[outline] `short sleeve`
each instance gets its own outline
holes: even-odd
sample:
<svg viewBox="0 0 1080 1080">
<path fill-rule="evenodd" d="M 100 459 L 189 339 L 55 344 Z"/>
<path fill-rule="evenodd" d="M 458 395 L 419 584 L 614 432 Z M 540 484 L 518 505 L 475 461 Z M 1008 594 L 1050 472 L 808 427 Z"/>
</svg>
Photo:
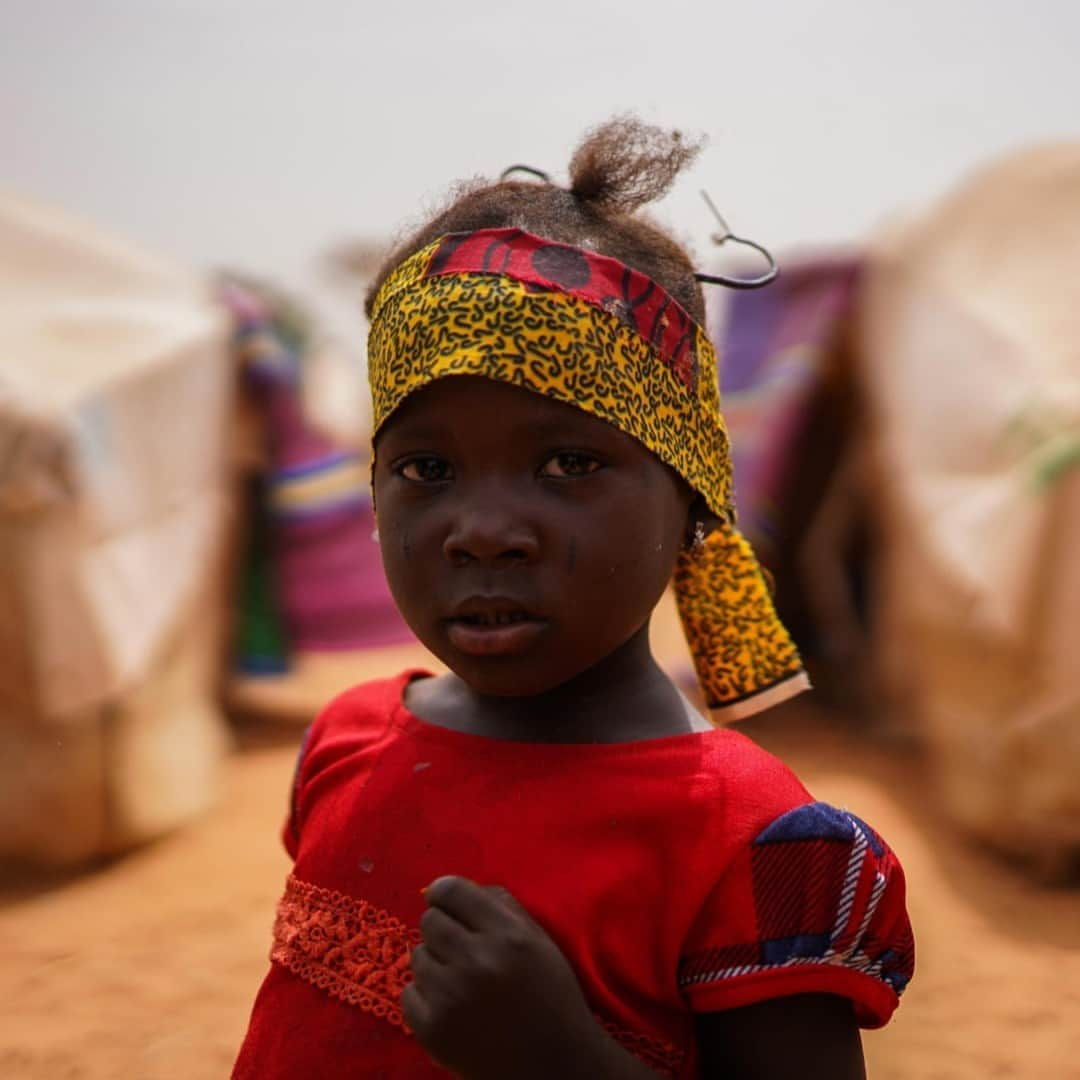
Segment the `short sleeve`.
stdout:
<svg viewBox="0 0 1080 1080">
<path fill-rule="evenodd" d="M 896 856 L 876 833 L 855 815 L 822 803 L 810 803 L 785 812 L 764 828 L 735 856 L 710 895 L 685 941 L 679 967 L 679 985 L 693 1012 L 721 1011 L 783 996 L 806 993 L 832 993 L 852 1000 L 860 1026 L 879 1027 L 888 1021 L 914 971 L 914 940 L 906 909 L 904 875 Z"/>
<path fill-rule="evenodd" d="M 403 691 L 409 680 L 426 672 L 410 669 L 393 678 L 369 681 L 342 692 L 324 707 L 303 735 L 292 779 L 287 817 L 281 834 L 285 849 L 295 862 L 299 852 L 305 819 L 309 813 L 312 801 L 318 798 L 319 781 L 336 762 L 381 741 L 390 725 L 394 711 L 401 703 Z"/>
<path fill-rule="evenodd" d="M 377 710 L 381 691 L 386 686 L 386 680 L 358 686 L 343 692 L 326 704 L 304 733 L 298 753 L 290 789 L 288 813 L 282 832 L 283 845 L 294 862 L 299 849 L 308 791 L 315 776 L 333 762 L 338 755 L 352 748 L 355 734 Z"/>
</svg>

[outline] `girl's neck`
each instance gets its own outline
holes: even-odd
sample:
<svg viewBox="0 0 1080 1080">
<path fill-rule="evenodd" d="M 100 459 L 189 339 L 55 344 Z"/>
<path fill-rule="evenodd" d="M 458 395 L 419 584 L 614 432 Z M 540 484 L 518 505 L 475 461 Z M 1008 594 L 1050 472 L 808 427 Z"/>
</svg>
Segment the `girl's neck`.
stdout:
<svg viewBox="0 0 1080 1080">
<path fill-rule="evenodd" d="M 453 673 L 412 683 L 406 694 L 406 707 L 423 720 L 447 728 L 481 736 L 527 742 L 574 743 L 598 742 L 603 743 L 631 742 L 707 729 L 710 725 L 697 714 L 655 661 L 650 650 L 647 623 L 618 649 L 586 671 L 545 693 L 523 697 L 497 697 L 478 694 Z"/>
</svg>

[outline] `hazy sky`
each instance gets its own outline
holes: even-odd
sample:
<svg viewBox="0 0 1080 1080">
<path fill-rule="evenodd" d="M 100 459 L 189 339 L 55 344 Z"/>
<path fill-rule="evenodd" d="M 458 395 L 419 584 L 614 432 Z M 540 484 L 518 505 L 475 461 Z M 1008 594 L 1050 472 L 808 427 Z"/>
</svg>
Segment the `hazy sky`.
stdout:
<svg viewBox="0 0 1080 1080">
<path fill-rule="evenodd" d="M 711 225 L 696 190 L 706 185 L 737 230 L 778 246 L 859 239 L 888 213 L 929 200 L 989 156 L 1036 140 L 1074 135 L 1080 123 L 1080 4 L 1073 0 L 749 0 L 726 2 L 551 0 L 536 4 L 317 0 L 0 0 L 0 124 L 3 186 L 56 203 L 158 252 L 199 266 L 238 265 L 316 290 L 315 255 L 344 236 L 386 234 L 436 200 L 450 180 L 525 161 L 561 174 L 581 130 L 617 111 L 633 109 L 647 118 L 709 135 L 709 149 L 658 212 L 704 254 Z"/>
</svg>

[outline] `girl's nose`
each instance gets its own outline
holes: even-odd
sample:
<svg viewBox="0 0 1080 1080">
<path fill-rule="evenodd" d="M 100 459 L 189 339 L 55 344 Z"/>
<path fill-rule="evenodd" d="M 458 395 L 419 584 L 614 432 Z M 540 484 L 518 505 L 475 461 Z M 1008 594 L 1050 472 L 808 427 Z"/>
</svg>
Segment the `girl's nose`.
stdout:
<svg viewBox="0 0 1080 1080">
<path fill-rule="evenodd" d="M 531 562 L 538 553 L 538 542 L 534 531 L 503 505 L 486 501 L 461 507 L 443 543 L 444 556 L 452 565 L 459 566 L 474 562 L 483 562 L 499 565 Z"/>
</svg>

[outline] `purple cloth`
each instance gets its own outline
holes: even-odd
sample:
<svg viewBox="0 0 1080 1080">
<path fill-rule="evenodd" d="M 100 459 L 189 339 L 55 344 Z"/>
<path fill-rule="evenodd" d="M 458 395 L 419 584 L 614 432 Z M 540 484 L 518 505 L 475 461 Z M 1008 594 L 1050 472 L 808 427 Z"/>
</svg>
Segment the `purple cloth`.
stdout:
<svg viewBox="0 0 1080 1080">
<path fill-rule="evenodd" d="M 717 346 L 723 414 L 731 437 L 735 490 L 740 526 L 767 566 L 774 563 L 780 500 L 786 485 L 798 468 L 795 451 L 823 376 L 825 361 L 839 325 L 851 310 L 859 264 L 854 258 L 831 257 L 786 264 L 778 280 L 764 289 L 727 293 L 713 298 L 713 305 L 727 304 L 726 325 Z"/>
<path fill-rule="evenodd" d="M 378 545 L 371 539 L 375 526 L 365 457 L 339 445 L 309 424 L 304 416 L 299 381 L 299 343 L 291 345 L 285 332 L 273 322 L 273 312 L 255 294 L 229 287 L 224 295 L 237 323 L 237 349 L 246 362 L 245 375 L 263 414 L 269 446 L 269 513 L 275 583 L 290 649 L 305 651 L 341 651 L 369 648 L 414 640 L 395 607 L 383 573 Z"/>
</svg>

